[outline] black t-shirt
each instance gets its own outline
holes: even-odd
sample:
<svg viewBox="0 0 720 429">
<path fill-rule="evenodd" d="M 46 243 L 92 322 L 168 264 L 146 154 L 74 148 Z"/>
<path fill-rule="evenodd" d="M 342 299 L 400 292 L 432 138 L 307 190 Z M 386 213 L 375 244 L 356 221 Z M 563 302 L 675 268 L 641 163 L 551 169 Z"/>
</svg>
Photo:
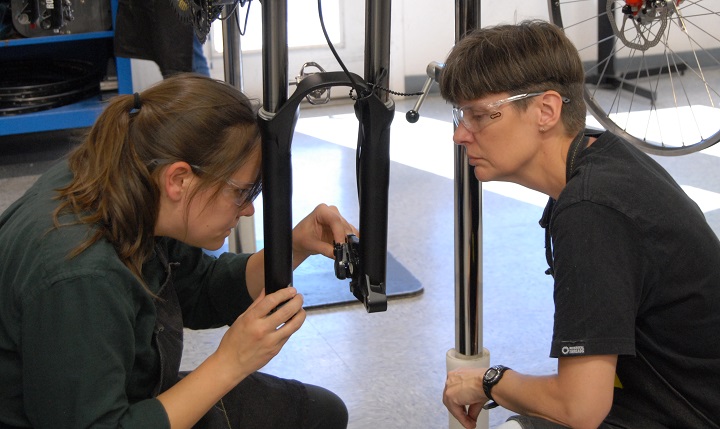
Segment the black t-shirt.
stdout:
<svg viewBox="0 0 720 429">
<path fill-rule="evenodd" d="M 550 226 L 552 238 L 555 278 L 554 294 L 555 316 L 551 357 L 619 354 L 614 404 L 606 422 L 623 427 L 720 427 L 720 243 L 698 207 L 660 165 L 636 148 L 609 133 L 605 133 L 580 155 L 576 169 L 554 206 Z"/>
</svg>

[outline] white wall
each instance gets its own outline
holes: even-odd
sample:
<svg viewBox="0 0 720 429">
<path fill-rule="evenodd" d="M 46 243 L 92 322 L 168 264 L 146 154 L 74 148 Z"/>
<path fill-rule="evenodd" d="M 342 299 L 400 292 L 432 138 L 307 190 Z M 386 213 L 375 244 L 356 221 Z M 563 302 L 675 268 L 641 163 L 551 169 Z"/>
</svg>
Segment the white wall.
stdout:
<svg viewBox="0 0 720 429">
<path fill-rule="evenodd" d="M 443 61 L 454 43 L 455 11 L 455 0 L 387 0 L 392 2 L 390 87 L 396 91 L 405 91 L 405 76 L 424 77 L 427 65 L 433 61 Z M 336 46 L 338 53 L 350 71 L 363 76 L 365 0 L 340 0 L 344 34 L 343 43 Z M 548 19 L 548 3 L 544 0 L 505 0 L 499 1 L 483 0 L 481 8 L 481 26 L 512 23 L 527 19 Z M 596 32 L 587 30 L 595 25 L 593 21 L 574 28 L 570 24 L 584 20 L 597 12 L 594 2 L 582 1 L 575 4 L 567 3 L 563 8 L 563 18 L 568 34 L 580 50 L 581 57 L 586 61 L 593 61 L 595 57 Z M 288 80 L 294 80 L 304 62 L 315 61 L 327 70 L 341 70 L 327 46 L 317 48 L 291 49 L 289 56 Z M 245 93 L 254 98 L 262 99 L 262 75 L 261 52 L 243 52 L 243 77 Z M 141 89 L 161 78 L 156 66 L 152 62 L 133 61 L 133 81 L 136 89 Z M 707 47 L 718 46 L 717 39 L 696 29 L 693 33 L 692 42 Z M 213 76 L 223 79 L 222 57 L 212 60 Z M 688 38 L 684 42 L 681 37 L 673 40 L 673 49 L 678 50 L 690 49 Z M 713 22 L 702 21 L 701 17 L 693 16 L 693 24 L 704 22 L 701 28 L 712 28 Z M 720 0 L 708 0 L 707 10 L 716 10 Z M 343 97 L 346 93 L 346 88 L 333 88 L 333 95 Z M 663 46 L 658 46 L 645 54 L 662 53 Z M 633 50 L 625 49 L 618 53 L 619 57 L 630 55 Z M 261 3 L 257 0 L 252 3 L 256 11 L 260 9 Z M 261 32 L 260 28 L 251 28 L 247 32 Z M 307 21 L 308 26 L 320 25 L 316 22 Z M 705 20 L 712 20 L 715 15 L 708 14 Z M 295 87 L 289 86 L 290 94 Z"/>
<path fill-rule="evenodd" d="M 421 74 L 425 75 L 425 67 L 432 61 L 438 61 L 442 62 L 449 52 L 454 42 L 455 34 L 455 0 L 434 0 L 394 0 L 393 5 L 394 10 L 399 5 L 401 12 L 402 33 L 400 39 L 405 45 L 403 69 L 392 69 L 396 74 L 409 76 Z M 481 3 L 481 26 L 505 23 L 512 23 L 531 18 L 548 19 L 548 7 L 546 2 L 541 0 L 526 1 L 518 0 L 512 0 L 494 1 L 486 0 Z"/>
<path fill-rule="evenodd" d="M 433 61 L 443 61 L 454 43 L 455 21 L 455 0 L 392 0 L 390 84 L 392 90 L 404 91 L 405 76 L 425 75 L 426 66 Z M 342 10 L 345 32 L 343 45 L 335 46 L 340 56 L 350 71 L 363 76 L 365 2 L 360 0 L 343 0 Z M 510 23 L 529 18 L 548 19 L 547 2 L 540 0 L 505 0 L 498 2 L 485 0 L 481 9 L 482 26 L 500 23 Z M 304 62 L 315 61 L 327 70 L 341 70 L 327 46 L 319 49 L 303 49 L 291 50 L 289 57 L 289 79 L 293 80 Z M 260 52 L 247 52 L 242 54 L 244 91 L 251 97 L 262 99 L 262 68 Z M 132 60 L 134 90 L 140 90 L 162 78 L 153 62 Z M 213 60 L 213 75 L 219 78 L 223 76 L 222 58 Z M 343 87 L 332 91 L 346 91 Z"/>
</svg>

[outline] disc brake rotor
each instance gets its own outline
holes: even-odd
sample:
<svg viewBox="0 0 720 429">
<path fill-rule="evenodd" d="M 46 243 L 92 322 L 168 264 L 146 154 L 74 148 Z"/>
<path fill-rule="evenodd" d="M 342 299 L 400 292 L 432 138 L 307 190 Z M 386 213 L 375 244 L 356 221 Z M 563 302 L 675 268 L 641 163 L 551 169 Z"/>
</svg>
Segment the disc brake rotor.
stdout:
<svg viewBox="0 0 720 429">
<path fill-rule="evenodd" d="M 612 0 L 607 0 L 606 16 L 609 20 L 614 32 L 615 36 L 625 44 L 628 48 L 645 51 L 659 44 L 665 33 L 668 23 L 676 7 L 675 0 L 666 1 L 666 0 L 645 1 L 646 5 L 639 10 L 630 6 L 631 1 L 626 2 L 626 6 L 622 8 L 622 26 L 619 28 L 615 16 L 615 7 L 616 1 Z M 636 30 L 631 32 L 626 26 L 630 21 Z M 633 35 L 632 40 L 628 39 L 627 34 Z"/>
</svg>

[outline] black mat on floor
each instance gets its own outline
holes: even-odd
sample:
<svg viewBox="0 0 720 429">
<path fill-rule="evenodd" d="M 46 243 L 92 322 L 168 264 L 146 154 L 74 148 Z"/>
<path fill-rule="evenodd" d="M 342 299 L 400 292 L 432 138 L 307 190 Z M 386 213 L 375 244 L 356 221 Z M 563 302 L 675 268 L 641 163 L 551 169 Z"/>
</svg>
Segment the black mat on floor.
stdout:
<svg viewBox="0 0 720 429">
<path fill-rule="evenodd" d="M 340 280 L 335 276 L 333 262 L 326 257 L 317 255 L 308 259 L 293 272 L 293 283 L 303 296 L 305 309 L 320 308 L 355 303 L 362 305 L 350 291 L 349 280 Z M 386 287 L 388 299 L 404 297 L 416 295 L 422 292 L 422 285 L 411 273 L 389 253 L 387 260 Z"/>
</svg>

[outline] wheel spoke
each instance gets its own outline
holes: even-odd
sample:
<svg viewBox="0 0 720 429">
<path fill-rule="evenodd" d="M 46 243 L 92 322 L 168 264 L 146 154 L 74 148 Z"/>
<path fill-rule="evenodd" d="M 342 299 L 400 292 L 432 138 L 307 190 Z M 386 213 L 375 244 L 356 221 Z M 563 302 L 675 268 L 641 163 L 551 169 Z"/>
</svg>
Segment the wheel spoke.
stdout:
<svg viewBox="0 0 720 429">
<path fill-rule="evenodd" d="M 645 2 L 642 10 L 631 8 L 622 0 L 565 0 L 549 0 L 550 19 L 563 29 L 577 47 L 585 66 L 586 78 L 585 98 L 589 111 L 600 126 L 619 134 L 635 145 L 649 152 L 664 155 L 679 155 L 701 150 L 720 141 L 720 107 L 717 102 L 720 98 L 720 49 L 716 48 L 720 43 L 720 12 L 713 10 L 700 0 L 654 0 Z"/>
</svg>

